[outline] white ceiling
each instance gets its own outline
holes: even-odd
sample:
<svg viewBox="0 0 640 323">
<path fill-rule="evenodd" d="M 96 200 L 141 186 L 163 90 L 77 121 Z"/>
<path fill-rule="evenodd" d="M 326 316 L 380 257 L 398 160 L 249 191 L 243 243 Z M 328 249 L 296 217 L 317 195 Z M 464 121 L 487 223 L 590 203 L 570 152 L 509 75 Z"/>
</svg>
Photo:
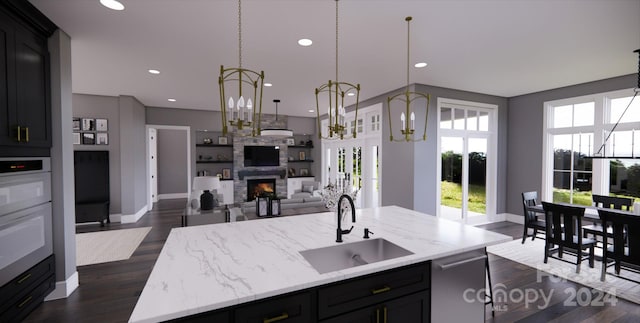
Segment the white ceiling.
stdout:
<svg viewBox="0 0 640 323">
<path fill-rule="evenodd" d="M 411 82 L 508 97 L 623 75 L 637 73 L 638 57 L 632 50 L 640 48 L 640 0 L 341 0 L 340 4 L 339 80 L 362 84 L 361 101 L 404 86 L 406 82 L 406 16 L 411 15 L 412 63 L 425 60 L 429 65 L 422 69 L 411 68 Z M 99 0 L 29 0 L 72 38 L 72 92 L 101 95 L 132 95 L 148 106 L 219 110 L 218 78 L 220 66 L 238 67 L 237 0 L 121 0 L 127 9 L 115 12 L 100 5 Z M 286 115 L 315 116 L 307 110 L 315 108 L 314 88 L 335 78 L 335 2 L 331 0 L 246 0 L 242 2 L 243 67 L 265 72 L 265 81 L 275 85 L 264 90 L 263 111 L 272 114 L 275 110 L 273 99 L 280 98 L 279 112 Z M 296 45 L 299 38 L 310 38 L 315 42 L 309 48 Z M 148 69 L 160 69 L 161 75 L 149 75 Z M 168 102 L 167 98 L 175 98 L 178 102 Z"/>
</svg>

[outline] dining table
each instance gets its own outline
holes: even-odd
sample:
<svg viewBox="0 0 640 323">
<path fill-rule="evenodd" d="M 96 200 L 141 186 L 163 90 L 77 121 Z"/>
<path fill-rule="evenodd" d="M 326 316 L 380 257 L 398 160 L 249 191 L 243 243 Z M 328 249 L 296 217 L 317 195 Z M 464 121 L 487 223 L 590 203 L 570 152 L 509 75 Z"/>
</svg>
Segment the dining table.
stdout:
<svg viewBox="0 0 640 323">
<path fill-rule="evenodd" d="M 592 206 L 588 206 L 575 204 L 565 203 L 555 203 L 557 204 L 570 206 L 577 207 L 584 207 L 585 211 L 583 219 L 584 220 L 594 223 L 600 223 L 601 221 L 599 216 L 598 209 L 609 210 L 613 210 L 611 209 Z M 530 211 L 544 215 L 544 209 L 541 204 L 529 206 L 526 208 Z M 616 212 L 625 214 L 634 215 L 640 215 L 632 211 L 622 210 L 615 210 Z"/>
</svg>

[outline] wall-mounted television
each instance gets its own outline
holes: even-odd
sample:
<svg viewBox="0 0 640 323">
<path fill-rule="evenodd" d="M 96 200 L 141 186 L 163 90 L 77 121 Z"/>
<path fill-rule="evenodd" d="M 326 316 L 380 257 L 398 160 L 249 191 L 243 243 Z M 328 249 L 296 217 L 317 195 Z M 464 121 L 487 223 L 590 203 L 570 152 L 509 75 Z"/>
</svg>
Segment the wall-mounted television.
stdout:
<svg viewBox="0 0 640 323">
<path fill-rule="evenodd" d="M 255 166 L 280 166 L 279 151 L 280 153 L 279 146 L 244 146 L 244 167 Z"/>
</svg>

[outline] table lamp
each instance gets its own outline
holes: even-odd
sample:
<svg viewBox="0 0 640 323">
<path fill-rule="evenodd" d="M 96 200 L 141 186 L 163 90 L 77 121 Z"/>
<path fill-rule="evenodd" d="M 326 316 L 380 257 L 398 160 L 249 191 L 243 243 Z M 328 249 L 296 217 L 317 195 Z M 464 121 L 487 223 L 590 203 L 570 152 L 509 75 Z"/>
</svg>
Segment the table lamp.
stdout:
<svg viewBox="0 0 640 323">
<path fill-rule="evenodd" d="M 200 210 L 209 210 L 213 209 L 213 194 L 209 191 L 214 189 L 218 189 L 220 186 L 219 178 L 216 176 L 200 176 L 194 178 L 193 187 L 191 188 L 195 191 L 199 191 L 202 190 L 203 192 L 200 196 Z"/>
</svg>

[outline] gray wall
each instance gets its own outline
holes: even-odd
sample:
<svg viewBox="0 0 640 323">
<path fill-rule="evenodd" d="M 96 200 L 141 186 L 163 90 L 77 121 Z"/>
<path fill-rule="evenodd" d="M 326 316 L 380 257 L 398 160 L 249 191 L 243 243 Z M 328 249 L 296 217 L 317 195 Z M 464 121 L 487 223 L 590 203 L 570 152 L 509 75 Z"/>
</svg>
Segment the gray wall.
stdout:
<svg viewBox="0 0 640 323">
<path fill-rule="evenodd" d="M 122 179 L 121 192 L 122 215 L 131 215 L 135 214 L 146 206 L 147 191 L 146 178 L 146 160 L 145 107 L 138 100 L 131 96 L 119 96 L 118 101 L 119 108 L 120 113 L 119 117 L 120 127 L 120 166 Z"/>
<path fill-rule="evenodd" d="M 507 146 L 508 152 L 507 163 L 508 167 L 507 174 L 507 213 L 523 215 L 521 193 L 525 191 L 536 191 L 541 192 L 542 186 L 542 164 L 543 102 L 623 89 L 632 88 L 636 86 L 637 75 L 632 74 L 623 76 L 540 92 L 509 98 L 508 130 Z"/>
<path fill-rule="evenodd" d="M 73 116 L 81 118 L 103 118 L 108 120 L 108 125 L 109 145 L 74 145 L 73 150 L 107 150 L 109 154 L 110 208 L 110 213 L 114 214 L 121 213 L 121 181 L 120 158 L 120 141 L 119 102 L 119 97 L 80 94 L 73 94 Z"/>
<path fill-rule="evenodd" d="M 51 99 L 52 121 L 52 146 L 51 150 L 52 180 L 53 250 L 56 257 L 56 288 L 50 297 L 56 298 L 65 297 L 74 290 L 76 286 L 68 286 L 64 282 L 76 272 L 75 208 L 74 169 L 72 139 L 72 123 L 71 56 L 71 38 L 61 30 L 57 30 L 50 38 L 48 42 L 51 66 Z"/>
<path fill-rule="evenodd" d="M 404 90 L 403 88 L 376 97 L 360 103 L 361 108 L 382 102 L 383 106 L 383 113 L 381 159 L 381 179 L 382 205 L 396 205 L 435 215 L 438 206 L 436 202 L 437 184 L 437 164 L 439 156 L 436 155 L 437 147 L 437 131 L 439 125 L 437 118 L 437 101 L 438 97 L 498 105 L 498 163 L 497 186 L 497 213 L 502 213 L 505 209 L 507 153 L 506 140 L 508 111 L 506 98 L 458 90 L 418 84 L 411 86 L 417 91 L 432 94 L 428 110 L 428 117 L 427 141 L 411 143 L 401 142 L 389 142 L 389 119 L 386 98 Z M 417 113 L 416 120 L 423 120 L 425 115 Z"/>
<path fill-rule="evenodd" d="M 186 193 L 190 191 L 187 182 L 187 153 L 187 148 L 185 144 L 187 139 L 187 132 L 183 130 L 157 129 L 157 165 L 158 194 L 165 194 Z"/>
</svg>

